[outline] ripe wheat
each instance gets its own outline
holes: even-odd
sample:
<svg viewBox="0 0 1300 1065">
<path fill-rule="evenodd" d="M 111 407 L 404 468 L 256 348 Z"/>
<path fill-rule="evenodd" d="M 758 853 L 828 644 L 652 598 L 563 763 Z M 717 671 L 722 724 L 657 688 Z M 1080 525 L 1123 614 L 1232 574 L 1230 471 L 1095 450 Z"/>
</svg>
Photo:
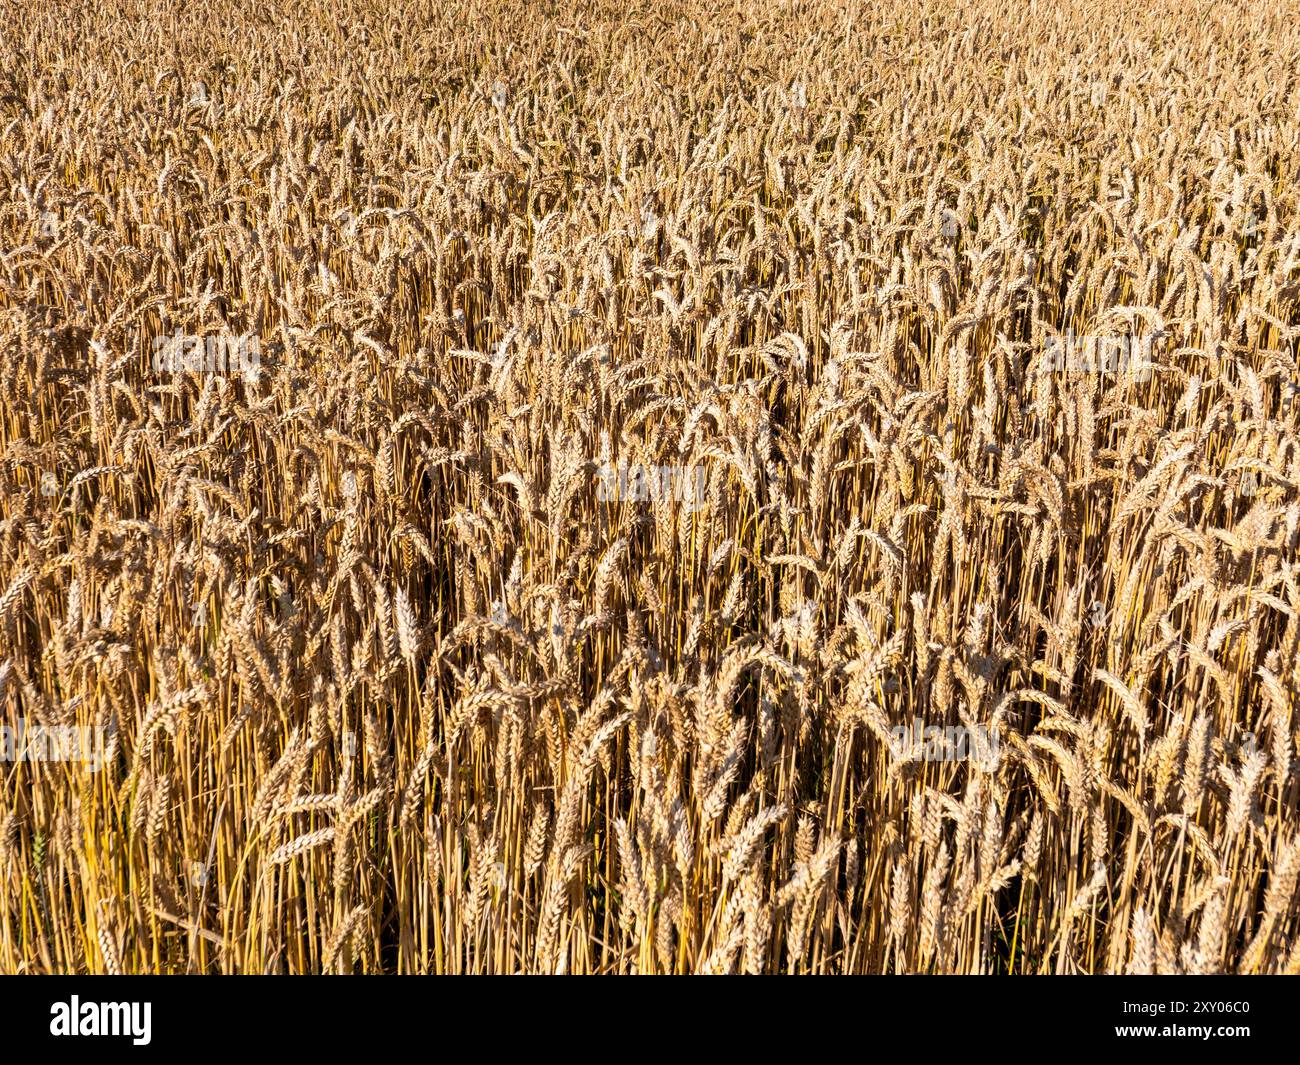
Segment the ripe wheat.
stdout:
<svg viewBox="0 0 1300 1065">
<path fill-rule="evenodd" d="M 23 757 L 0 763 L 0 970 L 8 972 L 1300 972 L 1300 783 L 1296 762 L 1300 572 L 1300 20 L 1288 2 L 889 0 L 874 5 L 736 0 L 359 0 L 0 2 L 0 699 L 4 725 L 95 730 L 103 764 Z M 928 747 L 929 728 L 985 738 L 977 758 Z M 223 359 L 154 360 L 175 336 Z"/>
</svg>

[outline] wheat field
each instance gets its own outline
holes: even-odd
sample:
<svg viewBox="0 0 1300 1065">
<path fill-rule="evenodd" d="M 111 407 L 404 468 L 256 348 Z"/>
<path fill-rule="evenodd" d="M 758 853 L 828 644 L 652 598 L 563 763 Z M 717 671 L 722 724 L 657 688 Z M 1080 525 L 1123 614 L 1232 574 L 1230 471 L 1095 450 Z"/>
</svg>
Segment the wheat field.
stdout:
<svg viewBox="0 0 1300 1065">
<path fill-rule="evenodd" d="M 1291 2 L 916 0 L 844 5 L 818 0 L 331 0 L 0 0 L 0 722 L 0 971 L 8 973 L 1300 973 L 1300 778 L 1296 758 L 1300 585 L 1300 16 Z"/>
</svg>

